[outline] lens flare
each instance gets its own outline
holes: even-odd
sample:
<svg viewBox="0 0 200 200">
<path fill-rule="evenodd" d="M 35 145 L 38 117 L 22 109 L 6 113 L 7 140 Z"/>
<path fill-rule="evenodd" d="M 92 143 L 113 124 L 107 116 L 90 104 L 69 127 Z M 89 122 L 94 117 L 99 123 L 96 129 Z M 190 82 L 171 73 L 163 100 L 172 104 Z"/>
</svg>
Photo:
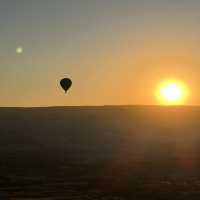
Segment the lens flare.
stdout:
<svg viewBox="0 0 200 200">
<path fill-rule="evenodd" d="M 18 54 L 22 54 L 24 50 L 22 47 L 17 47 L 16 50 L 17 55 Z"/>
</svg>

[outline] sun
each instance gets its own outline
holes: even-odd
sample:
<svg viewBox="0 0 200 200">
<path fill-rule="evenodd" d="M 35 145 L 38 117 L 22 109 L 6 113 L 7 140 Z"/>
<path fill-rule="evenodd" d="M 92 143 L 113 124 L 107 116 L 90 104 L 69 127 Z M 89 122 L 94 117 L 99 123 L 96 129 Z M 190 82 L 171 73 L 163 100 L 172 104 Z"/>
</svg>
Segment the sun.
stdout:
<svg viewBox="0 0 200 200">
<path fill-rule="evenodd" d="M 169 81 L 165 81 L 160 84 L 156 92 L 156 95 L 160 103 L 160 104 L 169 105 L 179 105 L 184 104 L 188 96 L 188 90 L 184 83 L 183 82 L 175 80 L 167 80 Z"/>
<path fill-rule="evenodd" d="M 180 87 L 175 83 L 168 83 L 170 84 L 166 85 L 167 86 L 161 89 L 161 93 L 164 98 L 169 101 L 175 101 L 181 98 L 182 94 L 182 91 Z"/>
</svg>

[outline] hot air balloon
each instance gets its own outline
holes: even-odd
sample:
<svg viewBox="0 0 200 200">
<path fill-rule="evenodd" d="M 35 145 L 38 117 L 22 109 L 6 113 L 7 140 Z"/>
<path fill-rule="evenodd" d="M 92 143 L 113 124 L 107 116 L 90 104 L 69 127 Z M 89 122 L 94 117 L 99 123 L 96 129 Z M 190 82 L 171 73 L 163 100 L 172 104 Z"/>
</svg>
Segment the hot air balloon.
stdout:
<svg viewBox="0 0 200 200">
<path fill-rule="evenodd" d="M 68 78 L 63 78 L 60 82 L 61 87 L 64 89 L 65 93 L 66 93 L 69 88 L 71 87 L 72 83 L 72 81 Z"/>
</svg>

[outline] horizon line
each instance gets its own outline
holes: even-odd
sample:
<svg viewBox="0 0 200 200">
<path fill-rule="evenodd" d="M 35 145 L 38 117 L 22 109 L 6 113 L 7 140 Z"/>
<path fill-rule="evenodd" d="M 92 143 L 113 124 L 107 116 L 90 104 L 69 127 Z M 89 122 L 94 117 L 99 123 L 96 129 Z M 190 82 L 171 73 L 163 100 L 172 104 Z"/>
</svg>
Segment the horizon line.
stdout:
<svg viewBox="0 0 200 200">
<path fill-rule="evenodd" d="M 0 108 L 71 108 L 76 107 L 74 108 L 79 107 L 92 107 L 90 108 L 95 107 L 200 107 L 200 105 L 193 105 L 189 104 L 185 105 L 167 105 L 151 104 L 113 104 L 115 105 L 110 104 L 107 104 L 103 105 L 60 105 L 44 106 L 0 106 Z"/>
</svg>

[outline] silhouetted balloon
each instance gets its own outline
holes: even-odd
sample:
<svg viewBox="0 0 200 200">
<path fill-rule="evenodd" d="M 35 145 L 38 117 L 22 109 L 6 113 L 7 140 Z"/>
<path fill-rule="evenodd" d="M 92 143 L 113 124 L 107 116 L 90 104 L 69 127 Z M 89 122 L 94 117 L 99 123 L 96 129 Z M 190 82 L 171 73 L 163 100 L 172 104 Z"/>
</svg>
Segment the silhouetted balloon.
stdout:
<svg viewBox="0 0 200 200">
<path fill-rule="evenodd" d="M 60 82 L 61 87 L 65 90 L 65 94 L 70 87 L 71 87 L 72 83 L 72 81 L 68 78 L 63 78 Z"/>
</svg>

